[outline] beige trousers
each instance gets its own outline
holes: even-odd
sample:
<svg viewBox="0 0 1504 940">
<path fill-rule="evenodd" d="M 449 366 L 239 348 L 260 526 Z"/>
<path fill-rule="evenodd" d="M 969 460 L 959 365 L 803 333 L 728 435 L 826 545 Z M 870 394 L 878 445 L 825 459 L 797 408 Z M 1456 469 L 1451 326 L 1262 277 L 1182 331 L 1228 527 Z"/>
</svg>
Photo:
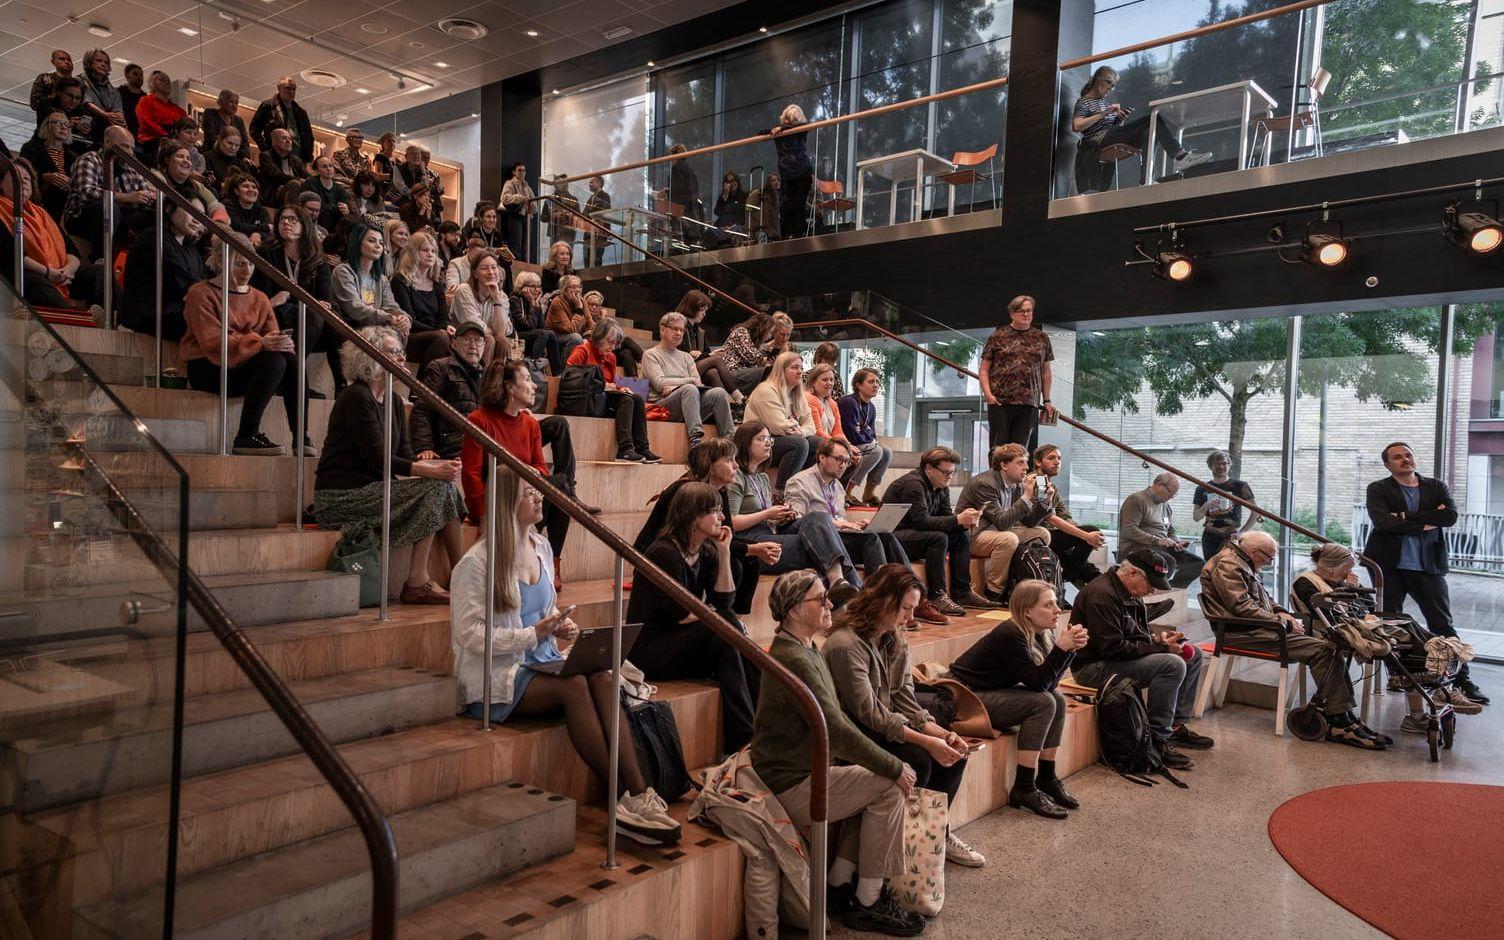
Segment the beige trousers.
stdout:
<svg viewBox="0 0 1504 940">
<path fill-rule="evenodd" d="M 859 766 L 832 766 L 829 771 L 828 819 L 837 828 L 835 856 L 856 863 L 859 878 L 898 877 L 903 871 L 903 815 L 904 799 L 896 781 L 881 777 Z M 811 777 L 776 796 L 791 820 L 808 839 Z"/>
<path fill-rule="evenodd" d="M 972 552 L 974 556 L 987 555 L 984 564 L 984 577 L 987 588 L 995 594 L 1000 593 L 1006 585 L 1012 559 L 1019 545 L 1031 539 L 1039 539 L 1049 544 L 1049 530 L 1041 527 L 1016 527 L 1007 531 L 989 530 L 974 535 L 972 539 Z"/>
</svg>

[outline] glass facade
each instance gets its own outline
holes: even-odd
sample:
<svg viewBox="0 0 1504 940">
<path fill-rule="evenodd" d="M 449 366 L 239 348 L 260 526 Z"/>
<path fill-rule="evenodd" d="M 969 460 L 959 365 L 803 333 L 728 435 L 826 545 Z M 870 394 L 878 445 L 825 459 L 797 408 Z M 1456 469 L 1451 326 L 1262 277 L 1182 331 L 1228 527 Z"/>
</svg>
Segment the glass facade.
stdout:
<svg viewBox="0 0 1504 940">
<path fill-rule="evenodd" d="M 1083 95 L 1095 67 L 1115 68 L 1119 79 L 1104 100 L 1132 110 L 1105 142 L 1086 128 L 1084 137 L 1066 118 L 1056 150 L 1072 172 L 1057 174 L 1057 197 L 1141 185 L 1145 178 L 1162 181 L 1398 144 L 1499 125 L 1504 9 L 1499 0 L 1433 3 L 1422 0 L 1341 0 L 1329 4 L 1092 63 L 1061 73 L 1060 111 L 1069 116 Z M 1098 0 L 1089 28 L 1093 54 L 1283 6 L 1283 0 L 1246 0 L 1242 3 L 1196 0 Z M 1180 170 L 1170 159 L 1182 147 L 1210 154 L 1206 162 Z M 1102 160 L 1101 143 L 1126 142 L 1141 153 Z M 1146 134 L 1127 131 L 1154 123 L 1158 128 L 1152 149 Z"/>
</svg>

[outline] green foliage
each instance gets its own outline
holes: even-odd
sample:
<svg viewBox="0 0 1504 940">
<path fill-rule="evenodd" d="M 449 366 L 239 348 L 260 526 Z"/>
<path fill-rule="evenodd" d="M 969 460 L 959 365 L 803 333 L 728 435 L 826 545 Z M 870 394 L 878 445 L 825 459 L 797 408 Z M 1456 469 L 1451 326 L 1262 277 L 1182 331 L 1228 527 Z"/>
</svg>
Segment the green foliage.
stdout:
<svg viewBox="0 0 1504 940">
<path fill-rule="evenodd" d="M 1325 533 L 1328 538 L 1343 545 L 1351 546 L 1351 534 L 1346 527 L 1333 519 L 1327 519 Z M 1291 520 L 1314 531 L 1321 531 L 1314 511 L 1307 509 L 1296 509 Z M 1256 527 L 1277 539 L 1281 538 L 1281 526 L 1264 518 Z M 1312 541 L 1297 533 L 1293 533 L 1294 545 L 1311 545 Z M 1296 562 L 1297 570 L 1302 566 L 1301 559 L 1297 557 Z"/>
<path fill-rule="evenodd" d="M 971 362 L 981 349 L 981 341 L 969 338 L 960 338 L 950 341 L 927 343 L 930 350 L 948 361 L 965 365 Z M 949 368 L 937 360 L 926 358 L 933 374 L 939 375 Z"/>
</svg>

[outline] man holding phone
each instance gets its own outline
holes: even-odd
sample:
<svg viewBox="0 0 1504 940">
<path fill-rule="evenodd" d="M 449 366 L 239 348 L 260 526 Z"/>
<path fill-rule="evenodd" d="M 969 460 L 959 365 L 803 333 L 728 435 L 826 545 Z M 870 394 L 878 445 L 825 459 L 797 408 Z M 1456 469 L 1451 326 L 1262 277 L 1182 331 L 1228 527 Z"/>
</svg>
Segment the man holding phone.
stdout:
<svg viewBox="0 0 1504 940">
<path fill-rule="evenodd" d="M 1148 688 L 1148 712 L 1151 729 L 1162 741 L 1166 766 L 1176 769 L 1188 769 L 1193 761 L 1173 748 L 1210 749 L 1214 739 L 1194 732 L 1188 725 L 1203 663 L 1201 651 L 1176 629 L 1151 632 L 1143 596 L 1169 589 L 1173 562 L 1155 550 L 1143 548 L 1132 551 L 1078 594 L 1070 621 L 1087 627 L 1088 643 L 1078 651 L 1071 670 L 1078 681 L 1098 688 L 1113 674 L 1125 676 Z"/>
<path fill-rule="evenodd" d="M 978 509 L 980 514 L 972 533 L 972 554 L 986 558 L 984 565 L 984 596 L 993 601 L 1003 602 L 1012 560 L 1020 545 L 1030 540 L 1039 540 L 1048 546 L 1051 532 L 1042 525 L 1051 516 L 1055 498 L 1055 488 L 1047 476 L 1030 472 L 1028 452 L 1017 442 L 994 447 L 989 454 L 989 470 L 975 476 L 966 484 L 957 502 L 957 510 Z"/>
</svg>

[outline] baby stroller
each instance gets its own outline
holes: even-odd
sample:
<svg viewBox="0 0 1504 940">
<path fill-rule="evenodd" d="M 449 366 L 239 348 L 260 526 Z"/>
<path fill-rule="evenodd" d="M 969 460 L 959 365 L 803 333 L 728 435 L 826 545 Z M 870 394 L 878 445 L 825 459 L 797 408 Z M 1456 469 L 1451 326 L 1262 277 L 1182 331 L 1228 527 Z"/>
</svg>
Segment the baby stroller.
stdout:
<svg viewBox="0 0 1504 940">
<path fill-rule="evenodd" d="M 1313 634 L 1333 642 L 1342 653 L 1364 663 L 1383 662 L 1399 691 L 1417 693 L 1424 704 L 1430 760 L 1438 763 L 1440 749 L 1451 749 L 1455 732 L 1456 716 L 1448 693 L 1460 666 L 1454 659 L 1442 674 L 1427 669 L 1427 642 L 1431 635 L 1405 613 L 1374 612 L 1374 589 L 1344 586 L 1309 598 L 1311 613 L 1309 627 Z M 1328 725 L 1318 698 L 1290 712 L 1287 724 L 1293 734 L 1305 740 L 1317 740 L 1325 736 Z M 1368 614 L 1374 614 L 1378 621 L 1366 621 L 1360 630 L 1355 621 L 1363 621 Z"/>
</svg>

